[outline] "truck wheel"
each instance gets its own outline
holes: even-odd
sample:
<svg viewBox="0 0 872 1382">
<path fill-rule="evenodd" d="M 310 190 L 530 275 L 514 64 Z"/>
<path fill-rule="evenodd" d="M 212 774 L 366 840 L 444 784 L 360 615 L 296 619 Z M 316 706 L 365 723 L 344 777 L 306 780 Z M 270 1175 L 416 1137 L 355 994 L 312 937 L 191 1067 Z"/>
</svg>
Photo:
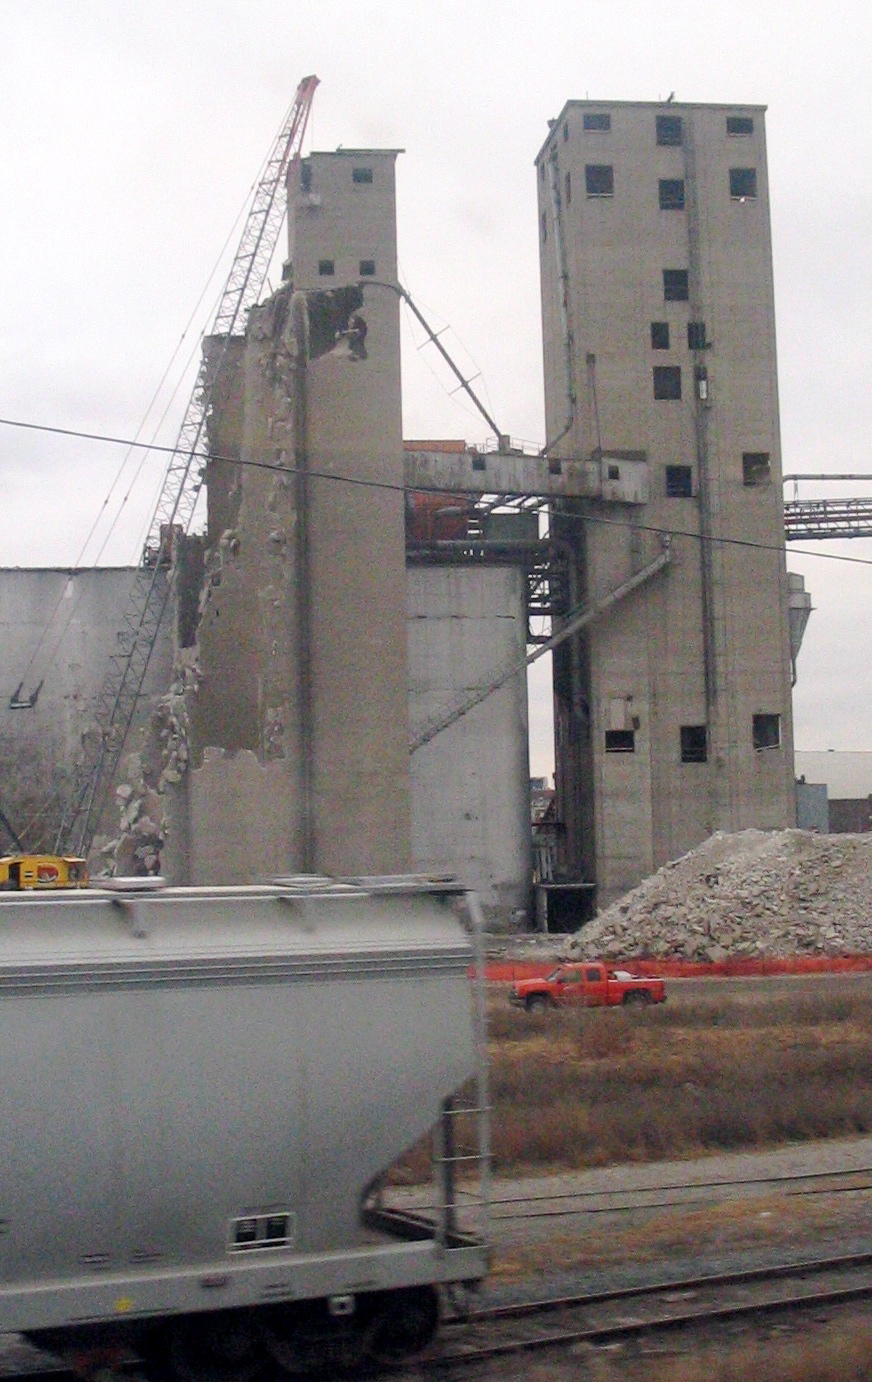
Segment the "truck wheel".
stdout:
<svg viewBox="0 0 872 1382">
<path fill-rule="evenodd" d="M 651 1001 L 649 991 L 633 991 L 624 995 L 623 1004 L 626 1006 L 630 1005 L 637 1006 L 647 1006 Z"/>
<path fill-rule="evenodd" d="M 526 1009 L 528 1013 L 544 1012 L 548 1006 L 548 1000 L 545 995 L 541 994 L 529 996 L 526 1003 Z"/>
</svg>

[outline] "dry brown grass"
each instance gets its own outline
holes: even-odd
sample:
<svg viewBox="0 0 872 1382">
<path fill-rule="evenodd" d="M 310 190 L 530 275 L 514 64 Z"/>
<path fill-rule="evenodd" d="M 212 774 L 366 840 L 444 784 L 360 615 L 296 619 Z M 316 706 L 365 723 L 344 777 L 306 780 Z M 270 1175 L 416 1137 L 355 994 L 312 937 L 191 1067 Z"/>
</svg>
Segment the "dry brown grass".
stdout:
<svg viewBox="0 0 872 1382">
<path fill-rule="evenodd" d="M 872 1010 L 862 995 L 767 996 L 758 989 L 752 996 L 676 1002 L 643 1011 L 552 1011 L 535 1018 L 508 1008 L 505 997 L 491 999 L 489 1013 L 494 1167 L 499 1171 L 560 1169 L 687 1156 L 872 1131 Z"/>
</svg>

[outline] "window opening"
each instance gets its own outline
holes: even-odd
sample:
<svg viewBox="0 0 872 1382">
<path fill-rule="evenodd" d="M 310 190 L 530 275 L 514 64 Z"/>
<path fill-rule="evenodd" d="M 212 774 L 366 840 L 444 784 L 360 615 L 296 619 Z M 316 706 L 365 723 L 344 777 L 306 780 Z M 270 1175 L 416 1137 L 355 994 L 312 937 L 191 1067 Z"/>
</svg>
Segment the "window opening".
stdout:
<svg viewBox="0 0 872 1382">
<path fill-rule="evenodd" d="M 685 184 L 683 179 L 660 179 L 658 184 L 659 190 L 659 204 L 661 210 L 683 210 L 685 206 Z"/>
<path fill-rule="evenodd" d="M 614 180 L 613 167 L 609 165 L 586 165 L 585 170 L 586 192 L 589 197 L 611 197 L 614 193 Z"/>
<path fill-rule="evenodd" d="M 359 267 L 359 272 L 361 276 L 374 276 L 376 272 L 376 267 L 375 260 L 370 259 L 360 260 Z"/>
<path fill-rule="evenodd" d="M 650 327 L 651 337 L 651 348 L 657 350 L 668 350 L 670 345 L 670 336 L 669 323 L 665 322 L 652 322 Z"/>
<path fill-rule="evenodd" d="M 599 968 L 587 968 L 585 971 L 585 978 L 588 983 L 600 982 L 602 977 Z"/>
<path fill-rule="evenodd" d="M 666 465 L 665 470 L 665 495 L 672 498 L 681 497 L 693 497 L 692 468 L 688 465 Z"/>
<path fill-rule="evenodd" d="M 352 181 L 356 184 L 372 184 L 373 180 L 373 171 L 372 167 L 357 166 L 352 169 Z"/>
<path fill-rule="evenodd" d="M 780 747 L 781 743 L 780 713 L 758 713 L 753 715 L 753 746 L 756 751 Z"/>
<path fill-rule="evenodd" d="M 606 132 L 610 130 L 611 126 L 611 118 L 610 113 L 603 113 L 585 112 L 583 115 L 583 130 L 590 132 Z"/>
<path fill-rule="evenodd" d="M 686 725 L 680 727 L 681 761 L 685 763 L 707 762 L 707 726 L 703 725 Z"/>
<path fill-rule="evenodd" d="M 565 201 L 567 206 L 571 204 L 571 176 L 568 170 L 565 175 Z"/>
<path fill-rule="evenodd" d="M 706 349 L 708 344 L 706 338 L 706 324 L 702 321 L 690 321 L 687 325 L 687 332 L 688 348 L 693 351 Z"/>
<path fill-rule="evenodd" d="M 664 301 L 687 301 L 689 297 L 689 288 L 688 271 L 684 269 L 663 269 L 663 276 Z"/>
<path fill-rule="evenodd" d="M 756 168 L 730 168 L 729 175 L 730 198 L 737 200 L 755 199 L 757 195 L 757 177 Z"/>
<path fill-rule="evenodd" d="M 547 240 L 547 221 L 546 214 L 543 210 L 541 214 L 541 238 L 543 245 Z"/>
<path fill-rule="evenodd" d="M 750 486 L 768 485 L 771 479 L 770 462 L 770 454 L 761 452 L 743 453 L 742 460 L 743 485 Z"/>
<path fill-rule="evenodd" d="M 682 120 L 681 116 L 660 115 L 656 116 L 656 141 L 659 146 L 680 146 L 682 142 Z"/>
<path fill-rule="evenodd" d="M 633 753 L 635 749 L 634 737 L 636 732 L 632 730 L 613 730 L 605 730 L 605 752 L 610 753 Z"/>
<path fill-rule="evenodd" d="M 681 385 L 681 368 L 677 366 L 653 366 L 653 391 L 655 400 L 680 400 L 682 396 Z"/>
<path fill-rule="evenodd" d="M 752 117 L 740 116 L 726 116 L 726 131 L 728 136 L 749 136 L 753 134 L 754 130 L 754 121 Z"/>
<path fill-rule="evenodd" d="M 335 265 L 333 259 L 323 259 L 318 261 L 318 272 L 320 276 L 333 276 L 335 272 Z"/>
<path fill-rule="evenodd" d="M 565 142 L 569 140 L 569 129 L 568 122 L 564 122 L 563 127 L 563 138 Z"/>
<path fill-rule="evenodd" d="M 607 468 L 607 477 L 609 481 L 618 481 L 620 478 L 620 470 L 619 465 L 609 464 Z"/>
</svg>

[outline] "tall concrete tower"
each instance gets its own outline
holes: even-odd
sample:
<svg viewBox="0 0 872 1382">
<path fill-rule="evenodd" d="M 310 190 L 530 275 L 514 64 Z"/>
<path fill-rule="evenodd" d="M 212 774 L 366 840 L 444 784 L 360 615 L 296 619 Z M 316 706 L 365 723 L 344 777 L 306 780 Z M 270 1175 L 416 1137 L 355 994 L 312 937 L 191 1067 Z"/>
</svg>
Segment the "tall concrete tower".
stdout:
<svg viewBox="0 0 872 1382">
<path fill-rule="evenodd" d="M 210 343 L 217 361 L 209 422 L 209 539 L 198 635 L 198 690 L 192 702 L 192 766 L 189 799 L 190 874 L 194 881 L 236 881 L 303 870 L 336 875 L 408 871 L 411 860 L 410 831 L 404 521 L 394 150 L 314 153 L 300 165 L 289 191 L 290 252 L 284 286 L 250 313 L 245 338 Z"/>
<path fill-rule="evenodd" d="M 763 107 L 568 101 L 537 158 L 547 427 L 552 461 L 625 455 L 647 462 L 648 501 L 631 514 L 594 499 L 565 505 L 556 525 L 572 547 L 577 595 L 593 602 L 614 591 L 668 542 L 670 562 L 555 656 L 559 806 L 566 829 L 565 868 L 596 881 L 601 906 L 716 830 L 784 827 L 795 822 L 787 581 L 784 550 L 772 266 Z"/>
</svg>

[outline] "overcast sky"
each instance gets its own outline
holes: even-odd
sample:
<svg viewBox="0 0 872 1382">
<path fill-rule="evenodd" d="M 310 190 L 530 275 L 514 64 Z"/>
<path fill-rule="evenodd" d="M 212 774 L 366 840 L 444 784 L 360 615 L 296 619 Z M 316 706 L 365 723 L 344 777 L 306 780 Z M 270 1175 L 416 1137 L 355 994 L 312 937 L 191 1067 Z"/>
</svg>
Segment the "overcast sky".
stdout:
<svg viewBox="0 0 872 1382">
<path fill-rule="evenodd" d="M 401 279 L 464 367 L 482 372 L 476 384 L 504 431 L 535 443 L 544 440 L 534 157 L 567 98 L 656 99 L 766 104 L 775 273 L 784 472 L 872 471 L 869 413 L 872 323 L 872 141 L 868 73 L 872 18 L 862 5 L 822 8 L 805 0 L 625 1 L 620 5 L 458 3 L 322 0 L 0 0 L 0 128 L 2 132 L 2 362 L 0 416 L 127 437 L 135 434 L 173 355 L 172 383 L 195 354 L 240 231 L 233 227 L 302 75 L 320 77 L 307 147 L 403 147 L 397 178 Z M 123 455 L 120 449 L 2 427 L 0 431 L 3 527 L 0 565 L 68 565 L 135 561 L 165 466 L 152 456 L 134 485 L 131 465 L 106 503 Z M 865 701 L 872 648 L 872 539 L 789 550 L 789 567 L 804 573 L 815 607 L 800 658 L 794 709 L 798 748 L 872 749 L 872 722 Z M 408 339 L 404 361 L 404 434 L 485 439 L 486 426 L 456 398 L 431 356 Z M 174 441 L 189 386 L 182 382 L 164 425 L 161 439 Z M 550 770 L 545 734 L 537 732 L 532 745 L 532 772 Z M 132 490 L 110 538 L 108 521 L 129 485 Z M 222 264 L 200 309 L 195 307 L 217 262 Z"/>
</svg>

